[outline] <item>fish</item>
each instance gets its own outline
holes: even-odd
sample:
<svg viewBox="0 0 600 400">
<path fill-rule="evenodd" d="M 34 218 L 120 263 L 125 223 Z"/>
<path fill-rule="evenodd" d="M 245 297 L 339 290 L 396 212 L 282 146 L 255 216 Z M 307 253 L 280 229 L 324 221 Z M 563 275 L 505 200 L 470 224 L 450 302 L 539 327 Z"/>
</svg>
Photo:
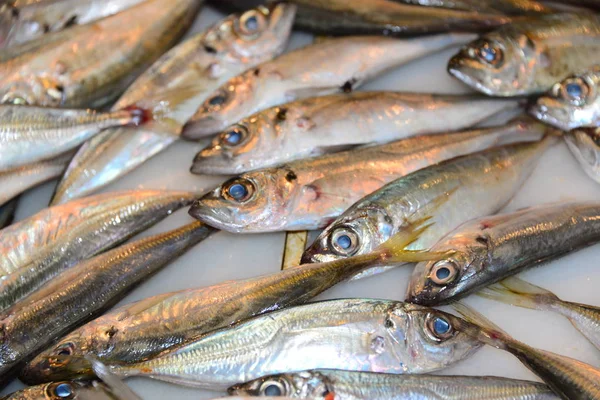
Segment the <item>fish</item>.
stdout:
<svg viewBox="0 0 600 400">
<path fill-rule="evenodd" d="M 564 137 L 567 145 L 571 152 L 580 164 L 587 175 L 592 179 L 599 183 L 600 183 L 600 128 L 587 128 L 583 129 L 576 129 L 565 134 Z"/>
<path fill-rule="evenodd" d="M 136 286 L 192 247 L 210 236 L 216 230 L 196 221 L 177 229 L 128 243 L 90 259 L 83 261 L 72 267 L 59 273 L 47 282 L 38 290 L 22 299 L 0 314 L 0 380 L 10 375 L 11 371 L 59 338 L 85 322 L 99 315 L 121 299 Z M 107 336 L 113 335 L 117 332 L 108 330 Z"/>
<path fill-rule="evenodd" d="M 453 76 L 475 90 L 491 96 L 527 96 L 541 94 L 551 89 L 555 84 L 580 70 L 600 64 L 600 16 L 590 13 L 585 14 L 559 14 L 545 15 L 504 26 L 483 36 L 462 48 L 458 54 L 451 58 L 448 65 L 448 72 Z"/>
<path fill-rule="evenodd" d="M 0 173 L 0 187 L 2 187 L 2 192 L 0 192 L 0 206 L 8 202 L 27 190 L 45 182 L 59 177 L 65 169 L 72 157 L 72 153 L 68 153 L 55 158 L 1 172 Z"/>
<path fill-rule="evenodd" d="M 101 316 L 67 335 L 32 360 L 21 372 L 20 379 L 30 384 L 80 377 L 93 378 L 93 372 L 87 364 L 77 364 L 77 360 L 92 357 L 108 366 L 117 364 L 142 362 L 210 332 L 264 313 L 302 304 L 335 285 L 364 270 L 381 264 L 422 259 L 420 253 L 404 251 L 405 246 L 425 228 L 416 224 L 410 229 L 397 235 L 371 254 L 320 264 L 314 264 L 291 268 L 284 271 L 242 280 L 227 281 L 216 285 L 157 295 L 134 303 L 125 305 Z M 59 364 L 52 361 L 57 357 L 64 357 Z"/>
<path fill-rule="evenodd" d="M 394 373 L 398 374 L 423 373 L 441 369 L 469 357 L 481 347 L 480 343 L 452 330 L 449 317 L 443 312 L 398 301 L 366 299 L 341 299 L 311 303 L 268 313 L 211 333 L 151 359 L 135 364 L 111 365 L 111 372 L 121 377 L 142 376 L 183 385 L 214 390 L 224 389 L 238 382 L 256 379 L 262 376 L 297 370 L 321 368 Z M 59 357 L 54 361 L 59 364 L 63 358 Z"/>
<path fill-rule="evenodd" d="M 353 92 L 305 99 L 270 108 L 252 115 L 229 127 L 217 135 L 208 146 L 196 155 L 190 172 L 197 174 L 237 174 L 257 169 L 279 165 L 288 162 L 338 151 L 360 145 L 383 143 L 420 134 L 454 131 L 467 128 L 505 110 L 519 107 L 516 101 L 505 102 L 501 100 L 469 95 L 441 95 L 388 92 Z"/>
<path fill-rule="evenodd" d="M 18 197 L 4 203 L 0 205 L 0 229 L 4 228 L 12 223 L 16 209 L 18 205 Z"/>
<path fill-rule="evenodd" d="M 600 202 L 573 202 L 571 203 L 553 203 L 502 214 L 474 219 L 465 223 L 445 236 L 430 249 L 438 253 L 449 253 L 446 257 L 417 264 L 410 281 L 407 293 L 407 299 L 414 303 L 426 305 L 437 305 L 454 301 L 524 270 L 555 259 L 573 251 L 595 244 L 600 240 Z"/>
<path fill-rule="evenodd" d="M 551 137 L 541 142 L 518 143 L 489 149 L 442 162 L 414 172 L 391 182 L 356 202 L 322 231 L 312 244 L 307 248 L 302 257 L 302 263 L 308 263 L 342 258 L 357 254 L 364 254 L 400 231 L 412 221 L 428 217 L 433 229 L 428 230 L 409 246 L 413 250 L 428 249 L 439 241 L 446 233 L 473 218 L 487 216 L 501 210 L 528 179 L 548 147 L 554 143 L 556 138 Z"/>
<path fill-rule="evenodd" d="M 178 209 L 189 204 L 195 197 L 194 193 L 151 190 L 137 190 L 102 194 L 45 209 L 28 218 L 1 230 L 0 235 L 0 312 L 4 310 L 41 287 L 51 278 L 81 261 L 106 250 L 140 232 L 163 219 Z"/>
<path fill-rule="evenodd" d="M 329 39 L 285 54 L 254 67 L 241 74 L 230 79 L 209 95 L 196 113 L 186 125 L 182 133 L 183 138 L 194 140 L 217 133 L 240 120 L 266 108 L 309 97 L 352 91 L 367 81 L 389 70 L 414 60 L 450 47 L 460 45 L 470 40 L 473 35 L 465 34 L 454 34 L 402 40 L 391 38 L 368 36 L 357 36 Z"/>
<path fill-rule="evenodd" d="M 113 108 L 123 108 L 149 97 L 159 98 L 167 90 L 176 93 L 186 90 L 193 81 L 197 89 L 176 113 L 177 132 L 166 132 L 155 125 L 150 130 L 146 127 L 110 129 L 103 132 L 85 143 L 77 153 L 57 188 L 51 204 L 56 205 L 93 193 L 128 173 L 168 147 L 178 139 L 181 128 L 196 111 L 206 97 L 223 82 L 249 68 L 273 57 L 283 51 L 288 41 L 295 13 L 295 6 L 279 4 L 268 8 L 260 6 L 240 14 L 231 15 L 216 23 L 205 31 L 174 48 L 160 59 L 130 87 Z"/>
<path fill-rule="evenodd" d="M 589 70 L 569 77 L 553 86 L 550 92 L 536 100 L 529 109 L 530 114 L 539 120 L 554 126 L 565 131 L 569 131 L 577 128 L 590 127 L 588 128 L 600 127 L 600 99 L 597 94 L 600 89 L 600 65 L 596 65 Z"/>
<path fill-rule="evenodd" d="M 538 1 L 522 0 L 483 0 L 485 1 L 477 0 L 394 0 L 403 3 L 423 6 L 447 8 L 456 10 L 471 11 L 492 14 L 497 13 L 507 15 L 513 15 L 517 16 L 524 15 L 534 15 L 554 12 L 555 10 L 548 5 Z"/>
<path fill-rule="evenodd" d="M 299 399 L 338 400 L 394 400 L 417 399 L 440 400 L 556 400 L 560 399 L 546 385 L 535 382 L 490 376 L 447 376 L 425 375 L 404 375 L 336 370 L 310 370 L 262 377 L 256 380 L 230 387 L 227 391 L 232 395 L 244 395 L 257 397 L 288 396 Z"/>
<path fill-rule="evenodd" d="M 8 104 L 76 108 L 99 108 L 113 101 L 131 82 L 138 75 L 177 41 L 192 23 L 203 1 L 195 0 L 148 0 L 117 14 L 88 24 L 49 34 L 34 41 L 0 51 L 0 103 Z"/>
<path fill-rule="evenodd" d="M 570 302 L 562 300 L 552 292 L 515 277 L 510 277 L 494 285 L 485 288 L 477 293 L 479 296 L 521 307 L 545 311 L 549 311 L 558 313 L 568 318 L 575 328 L 583 334 L 596 348 L 600 349 L 600 307 Z"/>
<path fill-rule="evenodd" d="M 56 31 L 60 31 L 76 25 L 83 25 L 117 13 L 140 3 L 145 0 L 56 0 L 50 1 L 28 0 L 10 0 L 0 5 L 0 49 L 24 43 Z"/>
<path fill-rule="evenodd" d="M 540 130 L 544 131 L 545 127 L 538 123 L 515 122 L 506 126 L 469 130 L 456 133 L 417 136 L 387 144 L 356 149 L 315 158 L 291 162 L 278 167 L 267 168 L 242 174 L 227 181 L 195 202 L 189 210 L 190 215 L 212 226 L 235 233 L 311 230 L 324 228 L 356 202 L 367 195 L 379 189 L 386 184 L 410 173 L 445 160 L 488 148 L 506 140 L 518 140 L 529 132 L 540 136 Z"/>
<path fill-rule="evenodd" d="M 0 400 L 52 400 L 67 399 L 90 400 L 138 400 L 138 397 L 126 397 L 119 393 L 115 393 L 110 387 L 103 383 L 96 381 L 91 382 L 71 381 L 59 381 L 26 388 L 1 398 Z"/>
</svg>

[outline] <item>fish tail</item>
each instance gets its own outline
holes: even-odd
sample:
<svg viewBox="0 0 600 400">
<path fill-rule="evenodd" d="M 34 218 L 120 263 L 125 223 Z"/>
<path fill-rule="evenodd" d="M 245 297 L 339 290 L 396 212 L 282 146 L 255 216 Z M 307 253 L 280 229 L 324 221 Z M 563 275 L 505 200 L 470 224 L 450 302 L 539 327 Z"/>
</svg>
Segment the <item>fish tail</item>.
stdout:
<svg viewBox="0 0 600 400">
<path fill-rule="evenodd" d="M 561 301 L 556 295 L 547 290 L 515 277 L 511 277 L 499 283 L 483 289 L 477 293 L 479 296 L 501 302 L 524 308 L 540 310 L 547 309 L 549 305 Z"/>
</svg>

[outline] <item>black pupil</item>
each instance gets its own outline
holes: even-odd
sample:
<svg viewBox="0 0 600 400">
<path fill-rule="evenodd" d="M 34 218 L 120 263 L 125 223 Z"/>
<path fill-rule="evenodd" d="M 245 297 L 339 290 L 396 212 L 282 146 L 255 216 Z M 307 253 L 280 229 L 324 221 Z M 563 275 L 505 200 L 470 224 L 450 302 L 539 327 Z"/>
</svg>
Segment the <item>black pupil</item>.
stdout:
<svg viewBox="0 0 600 400">
<path fill-rule="evenodd" d="M 436 277 L 441 280 L 446 279 L 450 276 L 451 271 L 446 267 L 441 267 L 443 268 L 439 268 L 436 272 Z"/>
<path fill-rule="evenodd" d="M 216 95 L 209 100 L 209 104 L 212 106 L 216 106 L 224 104 L 225 100 L 225 97 L 221 95 Z"/>
<path fill-rule="evenodd" d="M 282 391 L 280 387 L 278 385 L 272 384 L 265 388 L 264 393 L 267 396 L 280 396 L 282 395 Z"/>
<path fill-rule="evenodd" d="M 258 20 L 256 16 L 250 16 L 252 17 L 248 17 L 245 21 L 245 26 L 248 31 L 256 31 L 258 28 Z"/>
</svg>

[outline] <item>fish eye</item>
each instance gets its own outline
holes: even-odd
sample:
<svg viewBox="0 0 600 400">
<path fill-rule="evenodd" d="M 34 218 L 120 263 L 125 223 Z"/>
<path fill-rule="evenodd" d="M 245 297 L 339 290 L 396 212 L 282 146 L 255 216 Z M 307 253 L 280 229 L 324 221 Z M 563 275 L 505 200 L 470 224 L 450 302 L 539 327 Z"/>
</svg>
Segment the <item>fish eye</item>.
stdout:
<svg viewBox="0 0 600 400">
<path fill-rule="evenodd" d="M 264 396 L 274 397 L 278 397 L 284 395 L 286 391 L 284 386 L 281 382 L 274 380 L 268 380 L 263 383 L 260 388 L 260 394 Z"/>
<path fill-rule="evenodd" d="M 353 254 L 357 251 L 359 244 L 359 237 L 353 229 L 346 227 L 342 227 L 336 229 L 331 236 L 331 246 L 334 251 L 339 255 L 344 256 L 349 256 Z"/>
<path fill-rule="evenodd" d="M 232 200 L 239 202 L 244 202 L 251 198 L 255 191 L 255 187 L 253 183 L 246 179 L 235 179 L 223 185 L 222 190 L 222 196 L 227 199 Z"/>
<path fill-rule="evenodd" d="M 266 25 L 266 19 L 264 15 L 260 12 L 256 10 L 250 10 L 242 14 L 237 25 L 237 30 L 241 35 L 246 36 L 252 36 L 256 35 L 260 33 L 265 29 Z"/>
<path fill-rule="evenodd" d="M 584 104 L 590 90 L 588 84 L 582 79 L 578 77 L 567 79 L 561 86 L 560 89 L 560 93 L 563 98 L 568 101 L 576 105 Z"/>
<path fill-rule="evenodd" d="M 456 277 L 458 272 L 458 268 L 455 262 L 448 260 L 442 260 L 435 263 L 432 268 L 429 277 L 430 280 L 436 284 L 440 285 L 444 285 L 449 283 L 453 281 Z"/>
<path fill-rule="evenodd" d="M 206 108 L 210 111 L 214 111 L 218 110 L 227 102 L 228 98 L 228 94 L 223 90 L 219 90 L 219 91 L 212 96 L 212 97 L 207 100 L 206 104 Z"/>
<path fill-rule="evenodd" d="M 492 66 L 497 67 L 501 65 L 503 61 L 504 57 L 503 51 L 498 44 L 486 41 L 482 41 L 477 49 L 477 55 L 480 60 Z"/>
<path fill-rule="evenodd" d="M 53 383 L 49 385 L 46 389 L 46 397 L 53 400 L 64 399 L 75 399 L 75 391 L 73 387 L 70 383 L 66 382 L 59 382 L 57 383 Z"/>
<path fill-rule="evenodd" d="M 248 135 L 248 131 L 246 127 L 241 125 L 235 125 L 235 126 L 222 133 L 220 137 L 220 144 L 226 147 L 234 147 L 244 142 Z"/>
<path fill-rule="evenodd" d="M 61 356 L 71 356 L 75 349 L 74 343 L 68 342 L 56 348 L 55 353 L 56 355 Z"/>
<path fill-rule="evenodd" d="M 446 340 L 453 336 L 454 330 L 450 322 L 446 317 L 439 315 L 433 314 L 429 314 L 427 320 L 427 325 L 428 331 L 434 340 L 439 341 Z"/>
</svg>

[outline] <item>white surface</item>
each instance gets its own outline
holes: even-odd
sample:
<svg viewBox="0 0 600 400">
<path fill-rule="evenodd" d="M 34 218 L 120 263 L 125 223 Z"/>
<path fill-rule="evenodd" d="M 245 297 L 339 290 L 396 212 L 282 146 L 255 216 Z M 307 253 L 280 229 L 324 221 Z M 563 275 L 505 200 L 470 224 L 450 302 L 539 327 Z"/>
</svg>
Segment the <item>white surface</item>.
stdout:
<svg viewBox="0 0 600 400">
<path fill-rule="evenodd" d="M 280 267 L 284 234 L 274 234 L 237 236 L 221 232 L 203 242 L 130 294 L 121 304 L 127 303 L 157 294 L 181 289 L 215 284 L 225 280 L 240 279 L 278 271 Z M 516 308 L 471 296 L 467 301 L 517 338 L 531 345 L 572 357 L 600 367 L 600 353 L 579 334 L 565 318 L 554 314 Z M 591 200 L 600 198 L 600 186 L 588 178 L 562 143 L 546 153 L 531 178 L 508 206 L 507 210 L 554 201 L 571 200 Z M 206 143 L 179 142 L 104 191 L 141 188 L 192 190 L 202 193 L 224 180 L 224 178 L 193 176 L 188 171 L 193 157 Z M 521 275 L 524 279 L 551 290 L 566 300 L 600 306 L 600 277 L 599 270 L 600 246 L 597 245 Z M 367 85 L 363 89 L 371 89 L 445 93 L 460 93 L 468 90 L 448 76 L 445 70 L 446 62 L 455 51 L 451 50 L 410 64 Z M 347 297 L 381 297 L 403 300 L 410 272 L 408 267 L 360 281 L 342 284 L 321 295 L 320 299 Z M 443 372 L 447 374 L 494 375 L 526 379 L 537 379 L 512 356 L 499 350 L 484 348 L 473 357 Z M 169 384 L 143 379 L 133 379 L 128 382 L 143 399 L 210 399 L 224 394 L 177 387 Z M 22 198 L 18 212 L 19 220 L 42 209 L 49 201 L 54 186 L 53 182 L 33 190 Z M 145 236 L 175 228 L 189 221 L 187 210 L 183 210 L 143 234 Z M 198 31 L 220 15 L 205 7 L 193 31 Z M 294 34 L 292 48 L 306 43 L 311 39 L 306 35 Z M 3 394 L 16 390 L 22 386 L 15 381 Z"/>
</svg>

